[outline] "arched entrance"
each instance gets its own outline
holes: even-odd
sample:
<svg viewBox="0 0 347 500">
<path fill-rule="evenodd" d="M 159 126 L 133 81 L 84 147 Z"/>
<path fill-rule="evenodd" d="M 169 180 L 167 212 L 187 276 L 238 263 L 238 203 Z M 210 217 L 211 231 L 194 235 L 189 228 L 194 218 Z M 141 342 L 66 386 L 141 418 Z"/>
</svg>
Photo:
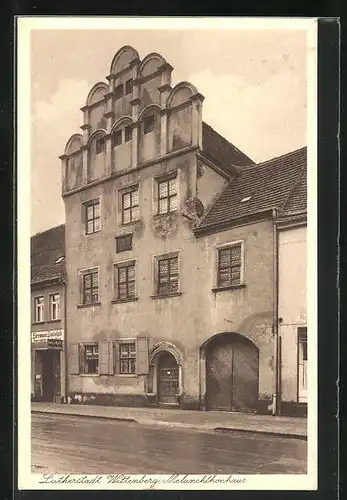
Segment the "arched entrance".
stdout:
<svg viewBox="0 0 347 500">
<path fill-rule="evenodd" d="M 158 396 L 158 402 L 161 404 L 178 404 L 179 388 L 179 368 L 173 355 L 166 351 L 162 351 L 158 356 L 157 380 Z"/>
<path fill-rule="evenodd" d="M 256 408 L 258 397 L 259 357 L 258 348 L 249 340 L 241 335 L 234 333 L 223 333 L 212 338 L 205 346 L 206 370 L 206 408 L 213 410 L 244 411 L 251 411 Z"/>
</svg>

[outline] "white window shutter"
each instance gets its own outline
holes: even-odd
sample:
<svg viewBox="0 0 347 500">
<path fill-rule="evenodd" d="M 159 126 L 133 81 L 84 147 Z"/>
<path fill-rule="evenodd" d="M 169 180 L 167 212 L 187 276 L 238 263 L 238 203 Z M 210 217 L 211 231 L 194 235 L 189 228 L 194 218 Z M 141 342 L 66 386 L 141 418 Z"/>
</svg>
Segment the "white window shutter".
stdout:
<svg viewBox="0 0 347 500">
<path fill-rule="evenodd" d="M 148 374 L 149 369 L 148 348 L 148 339 L 145 337 L 138 337 L 137 339 L 136 352 L 136 371 L 138 375 L 143 375 Z"/>
<path fill-rule="evenodd" d="M 98 371 L 100 375 L 108 375 L 109 373 L 109 341 L 99 341 L 98 345 L 99 347 L 99 369 Z"/>
<path fill-rule="evenodd" d="M 114 346 L 113 342 L 109 342 L 108 359 L 108 374 L 113 375 L 114 373 Z"/>
<path fill-rule="evenodd" d="M 79 344 L 77 343 L 72 343 L 70 344 L 69 345 L 69 354 L 68 359 L 69 373 L 72 374 L 79 374 L 80 372 L 80 351 Z"/>
</svg>

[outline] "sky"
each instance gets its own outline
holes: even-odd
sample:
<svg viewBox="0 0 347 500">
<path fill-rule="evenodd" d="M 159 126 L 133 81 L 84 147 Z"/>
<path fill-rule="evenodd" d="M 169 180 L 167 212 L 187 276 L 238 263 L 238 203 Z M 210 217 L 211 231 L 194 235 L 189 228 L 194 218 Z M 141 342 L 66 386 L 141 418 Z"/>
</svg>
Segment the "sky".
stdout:
<svg viewBox="0 0 347 500">
<path fill-rule="evenodd" d="M 184 80 L 191 82 L 205 98 L 203 105 L 203 120 L 255 161 L 260 162 L 291 151 L 306 145 L 306 65 L 307 49 L 306 31 L 297 29 L 285 30 L 176 30 L 81 30 L 41 29 L 31 31 L 30 47 L 31 93 L 31 235 L 64 222 L 64 206 L 61 196 L 61 162 L 58 157 L 63 153 L 66 142 L 72 134 L 81 132 L 82 116 L 80 109 L 85 103 L 88 92 L 95 83 L 106 80 L 113 56 L 124 45 L 132 45 L 139 53 L 142 60 L 149 52 L 158 52 L 173 66 L 172 85 Z"/>
</svg>

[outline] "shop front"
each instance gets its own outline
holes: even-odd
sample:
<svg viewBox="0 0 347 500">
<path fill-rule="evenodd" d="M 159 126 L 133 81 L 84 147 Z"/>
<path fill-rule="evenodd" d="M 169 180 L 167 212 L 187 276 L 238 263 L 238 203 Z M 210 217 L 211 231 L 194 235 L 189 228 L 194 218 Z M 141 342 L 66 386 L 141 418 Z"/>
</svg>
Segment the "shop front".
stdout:
<svg viewBox="0 0 347 500">
<path fill-rule="evenodd" d="M 64 330 L 51 330 L 49 331 L 32 332 L 32 354 L 34 382 L 33 385 L 33 399 L 36 401 L 53 402 L 62 402 L 65 400 L 64 375 Z"/>
</svg>

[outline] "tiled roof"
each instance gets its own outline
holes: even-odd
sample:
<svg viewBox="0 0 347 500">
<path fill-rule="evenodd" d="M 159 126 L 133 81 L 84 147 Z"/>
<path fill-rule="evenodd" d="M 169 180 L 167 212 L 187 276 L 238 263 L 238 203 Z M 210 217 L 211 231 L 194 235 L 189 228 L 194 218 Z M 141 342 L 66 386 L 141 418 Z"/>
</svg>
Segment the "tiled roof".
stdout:
<svg viewBox="0 0 347 500">
<path fill-rule="evenodd" d="M 51 279 L 57 277 L 63 277 L 65 274 L 65 224 L 58 226 L 37 234 L 31 237 L 31 283 L 35 283 Z M 64 259 L 59 258 L 64 257 Z"/>
<path fill-rule="evenodd" d="M 217 161 L 219 165 L 225 172 L 229 174 L 233 173 L 233 166 L 241 166 L 239 167 L 254 165 L 254 163 L 250 158 L 219 134 L 206 123 L 202 121 L 202 151 L 205 156 L 212 161 Z"/>
<path fill-rule="evenodd" d="M 306 213 L 307 209 L 307 169 L 303 169 L 301 177 L 299 181 L 295 186 L 287 201 L 279 213 L 279 217 L 287 217 L 292 215 L 296 215 L 302 213 Z"/>
<path fill-rule="evenodd" d="M 304 170 L 306 170 L 307 154 L 306 147 L 267 161 L 257 165 L 240 169 L 237 177 L 230 181 L 230 182 L 215 203 L 205 215 L 197 228 L 202 229 L 245 216 L 255 214 L 273 208 L 281 209 L 287 201 L 293 189 Z"/>
</svg>

